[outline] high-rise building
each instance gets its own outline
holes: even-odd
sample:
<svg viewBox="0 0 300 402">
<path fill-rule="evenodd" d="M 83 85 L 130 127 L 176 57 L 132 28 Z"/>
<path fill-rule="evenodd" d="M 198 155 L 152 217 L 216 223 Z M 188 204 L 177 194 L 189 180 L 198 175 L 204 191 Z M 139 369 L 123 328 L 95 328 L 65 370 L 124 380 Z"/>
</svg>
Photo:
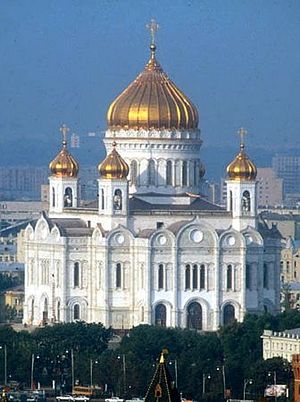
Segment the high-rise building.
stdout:
<svg viewBox="0 0 300 402">
<path fill-rule="evenodd" d="M 272 206 L 277 206 L 282 205 L 283 201 L 283 179 L 277 177 L 274 171 L 271 167 L 265 167 L 263 168 L 257 168 L 258 195 L 258 204 L 260 207 L 265 206 L 265 207 Z"/>
<path fill-rule="evenodd" d="M 281 155 L 277 154 L 272 159 L 272 165 L 273 169 L 278 177 L 283 179 L 284 191 L 284 195 L 285 199 L 289 199 L 293 202 L 297 202 L 300 198 L 300 156 L 285 155 Z"/>
</svg>

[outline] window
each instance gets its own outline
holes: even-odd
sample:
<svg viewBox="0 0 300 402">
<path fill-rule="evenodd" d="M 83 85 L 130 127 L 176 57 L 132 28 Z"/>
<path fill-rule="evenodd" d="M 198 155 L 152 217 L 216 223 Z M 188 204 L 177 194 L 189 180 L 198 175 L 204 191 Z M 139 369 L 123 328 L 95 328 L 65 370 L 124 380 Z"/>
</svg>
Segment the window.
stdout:
<svg viewBox="0 0 300 402">
<path fill-rule="evenodd" d="M 201 291 L 203 289 L 205 289 L 205 266 L 202 264 L 200 267 L 200 287 Z"/>
<path fill-rule="evenodd" d="M 160 304 L 156 306 L 155 311 L 155 325 L 159 326 L 166 327 L 166 309 L 165 305 L 161 304 Z"/>
<path fill-rule="evenodd" d="M 232 276 L 233 272 L 232 267 L 232 265 L 228 265 L 227 268 L 226 276 L 227 290 L 232 290 L 233 285 Z"/>
<path fill-rule="evenodd" d="M 44 302 L 43 313 L 42 311 L 43 318 L 43 322 L 46 322 L 48 319 L 48 300 L 49 299 L 45 298 Z"/>
<path fill-rule="evenodd" d="M 159 264 L 158 273 L 158 289 L 160 290 L 164 288 L 164 268 L 163 264 Z"/>
<path fill-rule="evenodd" d="M 155 164 L 154 160 L 150 160 L 148 166 L 148 185 L 155 185 Z"/>
<path fill-rule="evenodd" d="M 183 186 L 187 186 L 187 162 L 185 161 L 183 161 L 182 166 L 182 184 Z"/>
<path fill-rule="evenodd" d="M 243 212 L 250 212 L 251 207 L 250 200 L 250 194 L 247 190 L 243 192 L 242 201 L 242 208 Z"/>
<path fill-rule="evenodd" d="M 130 170 L 130 177 L 131 183 L 132 185 L 136 185 L 137 183 L 137 162 L 134 160 L 131 161 Z"/>
<path fill-rule="evenodd" d="M 233 195 L 231 190 L 230 189 L 229 196 L 229 208 L 231 212 L 233 209 Z"/>
<path fill-rule="evenodd" d="M 171 161 L 167 161 L 166 170 L 166 185 L 170 185 L 171 187 L 172 183 L 172 163 Z"/>
<path fill-rule="evenodd" d="M 60 301 L 58 301 L 57 304 L 57 315 L 56 319 L 59 323 L 60 321 Z"/>
<path fill-rule="evenodd" d="M 185 290 L 190 289 L 190 283 L 191 283 L 190 279 L 191 277 L 190 266 L 188 263 L 185 268 Z"/>
<path fill-rule="evenodd" d="M 52 206 L 55 207 L 55 189 L 56 188 L 52 187 Z"/>
<path fill-rule="evenodd" d="M 114 210 L 121 210 L 122 208 L 122 191 L 120 189 L 116 189 L 114 193 L 113 202 L 113 206 Z"/>
<path fill-rule="evenodd" d="M 117 263 L 116 266 L 116 288 L 121 288 L 121 263 Z"/>
<path fill-rule="evenodd" d="M 68 186 L 65 190 L 64 197 L 64 207 L 72 207 L 73 205 L 73 193 L 71 188 L 69 187 Z"/>
<path fill-rule="evenodd" d="M 79 304 L 75 304 L 73 309 L 74 319 L 75 320 L 80 320 L 80 308 Z"/>
<path fill-rule="evenodd" d="M 263 286 L 266 290 L 267 289 L 269 288 L 269 273 L 268 266 L 265 262 L 263 268 Z"/>
<path fill-rule="evenodd" d="M 104 210 L 105 208 L 104 193 L 104 189 L 101 189 L 101 209 Z"/>
<path fill-rule="evenodd" d="M 192 302 L 188 307 L 187 312 L 187 327 L 190 329 L 202 330 L 202 309 L 200 304 L 196 302 Z"/>
<path fill-rule="evenodd" d="M 75 262 L 74 267 L 74 287 L 79 287 L 79 263 L 77 262 Z"/>
<path fill-rule="evenodd" d="M 197 161 L 194 161 L 193 168 L 193 182 L 195 183 L 193 183 L 196 187 L 197 183 L 198 172 L 197 165 Z"/>
<path fill-rule="evenodd" d="M 249 264 L 246 264 L 246 289 L 251 289 L 251 271 L 250 271 L 251 269 Z"/>
<path fill-rule="evenodd" d="M 195 263 L 195 265 L 193 265 L 192 276 L 192 285 L 193 289 L 197 289 L 198 285 L 198 267 Z"/>
<path fill-rule="evenodd" d="M 286 270 L 288 274 L 289 272 L 290 263 L 288 260 L 286 263 Z"/>
<path fill-rule="evenodd" d="M 223 316 L 223 318 L 224 326 L 229 325 L 233 323 L 235 319 L 235 309 L 233 305 L 229 304 L 227 304 L 224 309 Z"/>
</svg>

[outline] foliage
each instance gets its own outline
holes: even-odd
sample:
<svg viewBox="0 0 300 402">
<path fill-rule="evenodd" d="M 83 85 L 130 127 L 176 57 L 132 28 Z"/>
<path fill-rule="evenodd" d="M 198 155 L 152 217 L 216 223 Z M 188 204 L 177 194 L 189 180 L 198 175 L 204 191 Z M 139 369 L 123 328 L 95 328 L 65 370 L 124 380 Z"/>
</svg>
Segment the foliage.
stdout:
<svg viewBox="0 0 300 402">
<path fill-rule="evenodd" d="M 20 278 L 17 276 L 12 276 L 8 274 L 4 273 L 0 273 L 0 291 L 3 291 L 16 286 L 20 284 L 21 282 Z"/>
</svg>

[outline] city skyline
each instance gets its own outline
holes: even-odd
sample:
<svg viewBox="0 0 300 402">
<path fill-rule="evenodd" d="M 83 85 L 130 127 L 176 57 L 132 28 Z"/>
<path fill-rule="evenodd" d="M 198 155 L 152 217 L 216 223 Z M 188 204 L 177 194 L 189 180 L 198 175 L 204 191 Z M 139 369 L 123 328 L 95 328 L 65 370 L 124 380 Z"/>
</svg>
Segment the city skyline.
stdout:
<svg viewBox="0 0 300 402">
<path fill-rule="evenodd" d="M 20 139 L 34 144 L 37 139 L 41 143 L 37 152 L 41 152 L 41 144 L 50 144 L 55 150 L 59 146 L 60 136 L 58 128 L 62 122 L 67 122 L 73 132 L 80 134 L 91 132 L 103 132 L 106 127 L 105 115 L 110 103 L 136 76 L 143 68 L 149 57 L 150 36 L 144 27 L 154 17 L 160 26 L 157 36 L 157 56 L 164 69 L 173 81 L 187 93 L 199 110 L 202 135 L 204 146 L 232 146 L 239 141 L 236 131 L 243 124 L 249 132 L 246 141 L 249 147 L 271 148 L 275 152 L 284 148 L 298 147 L 297 131 L 299 124 L 297 97 L 300 87 L 297 72 L 300 66 L 300 57 L 296 47 L 300 36 L 300 29 L 297 25 L 297 12 L 300 6 L 296 1 L 281 2 L 273 1 L 235 1 L 229 2 L 167 1 L 162 4 L 156 1 L 104 1 L 74 2 L 66 0 L 62 2 L 32 1 L 30 8 L 21 2 L 2 2 L 0 46 L 5 57 L 1 61 L 3 83 L 1 116 L 2 148 L 9 144 L 16 144 L 15 151 L 18 155 L 18 143 Z M 103 152 L 103 143 L 98 146 Z"/>
</svg>

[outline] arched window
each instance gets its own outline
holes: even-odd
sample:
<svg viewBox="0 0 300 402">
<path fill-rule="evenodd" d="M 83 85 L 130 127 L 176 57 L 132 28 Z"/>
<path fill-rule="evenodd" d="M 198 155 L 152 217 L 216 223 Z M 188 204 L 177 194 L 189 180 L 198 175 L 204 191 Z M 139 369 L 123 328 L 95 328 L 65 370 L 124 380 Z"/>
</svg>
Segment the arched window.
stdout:
<svg viewBox="0 0 300 402">
<path fill-rule="evenodd" d="M 288 260 L 286 263 L 286 272 L 289 273 L 290 263 Z"/>
<path fill-rule="evenodd" d="M 166 168 L 166 185 L 172 186 L 170 185 L 174 184 L 172 182 L 172 163 L 171 161 L 167 161 Z"/>
<path fill-rule="evenodd" d="M 60 307 L 61 305 L 59 300 L 57 303 L 57 312 L 56 317 L 57 315 L 56 319 L 59 323 L 60 321 Z"/>
<path fill-rule="evenodd" d="M 190 266 L 188 263 L 185 268 L 185 290 L 190 289 L 191 281 L 191 271 Z"/>
<path fill-rule="evenodd" d="M 192 276 L 192 287 L 193 289 L 197 289 L 198 285 L 198 267 L 195 263 L 195 265 L 193 265 Z"/>
<path fill-rule="evenodd" d="M 249 264 L 246 264 L 246 289 L 251 289 L 251 268 Z"/>
<path fill-rule="evenodd" d="M 230 189 L 229 196 L 229 208 L 231 212 L 233 209 L 233 195 L 231 190 Z"/>
<path fill-rule="evenodd" d="M 74 287 L 79 287 L 79 279 L 80 275 L 78 274 L 80 274 L 79 269 L 79 264 L 80 263 L 76 262 L 74 264 Z"/>
<path fill-rule="evenodd" d="M 158 289 L 160 289 L 160 290 L 164 288 L 164 268 L 163 264 L 159 264 L 158 273 Z"/>
<path fill-rule="evenodd" d="M 131 183 L 132 185 L 136 185 L 137 183 L 137 162 L 134 160 L 132 160 L 130 166 L 130 177 Z"/>
<path fill-rule="evenodd" d="M 194 161 L 193 168 L 193 178 L 194 184 L 196 187 L 197 183 L 198 173 L 197 165 L 197 161 Z"/>
<path fill-rule="evenodd" d="M 155 325 L 159 326 L 166 327 L 166 309 L 165 305 L 161 304 L 158 304 L 155 309 Z"/>
<path fill-rule="evenodd" d="M 122 191 L 120 189 L 116 189 L 114 192 L 113 202 L 113 206 L 114 210 L 121 210 L 122 208 Z"/>
<path fill-rule="evenodd" d="M 53 187 L 52 187 L 52 206 L 55 207 L 55 194 L 56 196 L 55 192 L 55 188 Z"/>
<path fill-rule="evenodd" d="M 48 299 L 46 298 L 44 299 L 43 314 L 42 312 L 43 317 L 43 321 L 44 323 L 47 322 L 48 318 Z"/>
<path fill-rule="evenodd" d="M 248 190 L 247 190 L 243 192 L 242 199 L 242 208 L 243 212 L 250 212 L 251 209 L 250 194 Z"/>
<path fill-rule="evenodd" d="M 104 189 L 101 189 L 101 209 L 104 210 L 105 208 L 104 193 Z"/>
<path fill-rule="evenodd" d="M 183 186 L 187 186 L 187 162 L 185 161 L 183 161 L 182 166 L 182 184 Z"/>
<path fill-rule="evenodd" d="M 203 289 L 205 289 L 205 266 L 202 264 L 200 267 L 200 287 L 201 291 Z"/>
<path fill-rule="evenodd" d="M 34 299 L 32 299 L 31 304 L 31 322 L 33 322 L 34 318 Z"/>
<path fill-rule="evenodd" d="M 224 326 L 232 324 L 235 320 L 235 309 L 233 305 L 229 304 L 228 304 L 224 307 L 223 316 L 223 320 Z"/>
<path fill-rule="evenodd" d="M 72 207 L 73 205 L 73 193 L 71 188 L 69 187 L 68 186 L 65 190 L 64 197 L 64 207 Z"/>
<path fill-rule="evenodd" d="M 187 327 L 190 329 L 202 330 L 202 309 L 200 304 L 196 302 L 193 302 L 188 306 L 187 311 Z"/>
<path fill-rule="evenodd" d="M 79 304 L 75 304 L 73 310 L 74 320 L 80 320 L 80 306 Z"/>
<path fill-rule="evenodd" d="M 116 288 L 121 288 L 121 263 L 117 263 L 116 266 Z"/>
<path fill-rule="evenodd" d="M 228 265 L 227 268 L 226 276 L 227 290 L 232 290 L 233 285 L 232 276 L 233 274 L 232 265 Z"/>
<path fill-rule="evenodd" d="M 265 262 L 263 268 L 263 287 L 266 289 L 270 288 L 269 287 L 269 271 L 268 266 Z"/>
<path fill-rule="evenodd" d="M 150 160 L 148 166 L 148 185 L 155 185 L 155 164 L 154 160 Z"/>
</svg>

